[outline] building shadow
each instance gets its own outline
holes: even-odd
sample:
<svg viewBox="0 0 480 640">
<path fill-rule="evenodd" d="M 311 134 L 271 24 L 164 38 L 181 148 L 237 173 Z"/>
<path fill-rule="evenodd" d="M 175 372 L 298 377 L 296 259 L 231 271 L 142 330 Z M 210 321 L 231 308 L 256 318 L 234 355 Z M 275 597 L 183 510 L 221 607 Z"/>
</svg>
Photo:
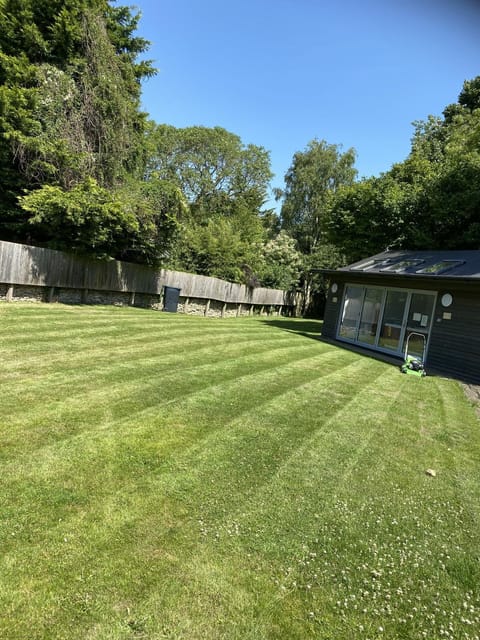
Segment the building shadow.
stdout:
<svg viewBox="0 0 480 640">
<path fill-rule="evenodd" d="M 369 358 L 389 364 L 398 368 L 399 370 L 404 361 L 403 357 L 391 355 L 348 343 L 329 338 L 323 337 L 321 333 L 323 321 L 319 320 L 294 319 L 287 318 L 281 319 L 262 320 L 264 324 L 278 328 L 288 332 L 297 334 L 332 346 L 347 351 Z M 450 378 L 449 377 L 433 368 L 429 367 L 427 362 L 426 370 L 427 376 L 432 377 Z M 466 377 L 456 377 L 455 379 L 466 384 L 472 384 L 472 380 Z M 477 384 L 478 393 L 480 397 L 480 386 Z"/>
<path fill-rule="evenodd" d="M 263 320 L 263 323 L 268 325 L 273 326 L 288 332 L 304 336 L 347 351 L 400 367 L 403 362 L 403 358 L 386 354 L 356 345 L 339 341 L 334 339 L 323 337 L 321 334 L 323 321 L 319 320 L 291 319 L 286 318 L 283 320 Z"/>
<path fill-rule="evenodd" d="M 298 334 L 311 339 L 320 340 L 323 323 L 321 320 L 308 320 L 300 318 L 286 318 L 282 319 L 268 319 L 262 320 L 262 323 L 292 333 Z"/>
<path fill-rule="evenodd" d="M 358 354 L 375 360 L 380 361 L 400 367 L 404 363 L 403 357 L 390 355 L 388 354 L 363 347 L 353 344 L 344 342 L 330 338 L 319 336 L 320 341 L 338 348 Z"/>
</svg>

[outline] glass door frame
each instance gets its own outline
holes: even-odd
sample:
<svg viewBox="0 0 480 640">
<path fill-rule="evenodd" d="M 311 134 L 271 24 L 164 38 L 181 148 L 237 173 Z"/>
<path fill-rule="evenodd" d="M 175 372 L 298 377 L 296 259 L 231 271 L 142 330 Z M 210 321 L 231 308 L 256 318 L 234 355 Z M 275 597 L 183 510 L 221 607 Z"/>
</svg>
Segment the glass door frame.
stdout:
<svg viewBox="0 0 480 640">
<path fill-rule="evenodd" d="M 413 294 L 426 294 L 432 296 L 433 301 L 431 316 L 426 327 L 426 340 L 425 359 L 428 351 L 433 323 L 433 317 L 435 312 L 437 301 L 438 292 L 432 290 L 414 289 L 399 287 L 372 285 L 365 283 L 358 283 L 348 282 L 345 283 L 336 330 L 336 338 L 341 341 L 371 349 L 394 356 L 402 357 L 404 354 L 404 349 L 408 320 L 411 304 Z M 401 332 L 399 338 L 399 347 L 395 350 L 388 349 L 378 345 L 379 341 L 381 329 L 383 322 L 388 291 L 395 291 L 407 293 L 407 298 L 405 304 L 403 314 Z M 358 340 L 360 326 L 367 289 L 378 289 L 382 291 L 382 298 L 378 321 L 377 329 L 374 343 L 368 343 Z M 343 337 L 340 334 L 343 313 L 347 291 L 349 287 L 363 288 L 360 310 L 358 315 L 354 339 Z"/>
<path fill-rule="evenodd" d="M 379 335 L 381 329 L 386 296 L 387 292 L 384 288 L 376 286 L 364 286 L 363 291 L 362 302 L 359 316 L 357 322 L 357 326 L 355 343 L 368 347 L 375 348 L 378 343 Z M 359 339 L 360 332 L 367 293 L 368 291 L 373 289 L 382 291 L 382 295 L 380 303 L 380 307 L 377 320 L 377 327 L 373 343 L 369 342 L 365 342 Z"/>
</svg>

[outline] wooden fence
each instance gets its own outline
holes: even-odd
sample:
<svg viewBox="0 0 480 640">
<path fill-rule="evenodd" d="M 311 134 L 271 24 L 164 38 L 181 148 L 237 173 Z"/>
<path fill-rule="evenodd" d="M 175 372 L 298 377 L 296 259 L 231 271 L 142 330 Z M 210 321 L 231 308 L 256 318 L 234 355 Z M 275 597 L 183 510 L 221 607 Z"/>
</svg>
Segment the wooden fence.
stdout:
<svg viewBox="0 0 480 640">
<path fill-rule="evenodd" d="M 27 287 L 39 292 L 40 298 L 50 301 L 61 299 L 59 291 L 81 292 L 81 302 L 102 300 L 101 294 L 123 294 L 128 303 L 159 307 L 166 286 L 180 289 L 180 310 L 186 311 L 188 306 L 195 308 L 194 301 L 204 301 L 207 316 L 212 302 L 222 305 L 223 316 L 227 304 L 246 309 L 251 313 L 255 307 L 274 308 L 278 312 L 292 313 L 295 306 L 295 296 L 282 290 L 263 288 L 253 288 L 215 278 L 181 272 L 152 269 L 144 266 L 118 261 L 96 261 L 58 251 L 4 241 L 0 241 L 0 282 L 4 290 L 3 296 L 6 300 L 27 297 Z M 143 303 L 150 298 L 150 303 Z"/>
</svg>

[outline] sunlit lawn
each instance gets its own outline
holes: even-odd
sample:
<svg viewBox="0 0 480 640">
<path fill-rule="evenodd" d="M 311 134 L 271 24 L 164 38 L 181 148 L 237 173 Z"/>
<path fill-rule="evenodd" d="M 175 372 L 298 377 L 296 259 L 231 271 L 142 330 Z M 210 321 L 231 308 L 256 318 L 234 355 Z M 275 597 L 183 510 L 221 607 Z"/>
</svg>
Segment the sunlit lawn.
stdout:
<svg viewBox="0 0 480 640">
<path fill-rule="evenodd" d="M 0 428 L 0 635 L 1 639 L 287 639 L 474 639 L 480 637 L 480 422 L 458 382 L 432 377 L 421 379 L 400 374 L 398 368 L 314 339 L 322 327 L 318 322 L 275 318 L 207 319 L 126 308 L 47 305 L 0 304 L 2 417 Z"/>
</svg>

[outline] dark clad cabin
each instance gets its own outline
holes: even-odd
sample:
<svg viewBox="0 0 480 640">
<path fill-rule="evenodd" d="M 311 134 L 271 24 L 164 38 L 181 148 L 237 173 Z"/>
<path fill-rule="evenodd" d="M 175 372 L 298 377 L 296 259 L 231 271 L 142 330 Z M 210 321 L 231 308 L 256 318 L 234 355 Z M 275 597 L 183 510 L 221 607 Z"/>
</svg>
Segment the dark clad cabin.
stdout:
<svg viewBox="0 0 480 640">
<path fill-rule="evenodd" d="M 480 385 L 480 250 L 463 251 L 387 251 L 339 269 L 323 271 L 329 281 L 322 336 L 334 339 L 400 358 L 404 357 L 407 337 L 412 333 L 419 334 L 410 338 L 409 352 L 423 353 L 423 340 L 425 340 L 425 363 L 427 371 L 463 380 Z"/>
</svg>

